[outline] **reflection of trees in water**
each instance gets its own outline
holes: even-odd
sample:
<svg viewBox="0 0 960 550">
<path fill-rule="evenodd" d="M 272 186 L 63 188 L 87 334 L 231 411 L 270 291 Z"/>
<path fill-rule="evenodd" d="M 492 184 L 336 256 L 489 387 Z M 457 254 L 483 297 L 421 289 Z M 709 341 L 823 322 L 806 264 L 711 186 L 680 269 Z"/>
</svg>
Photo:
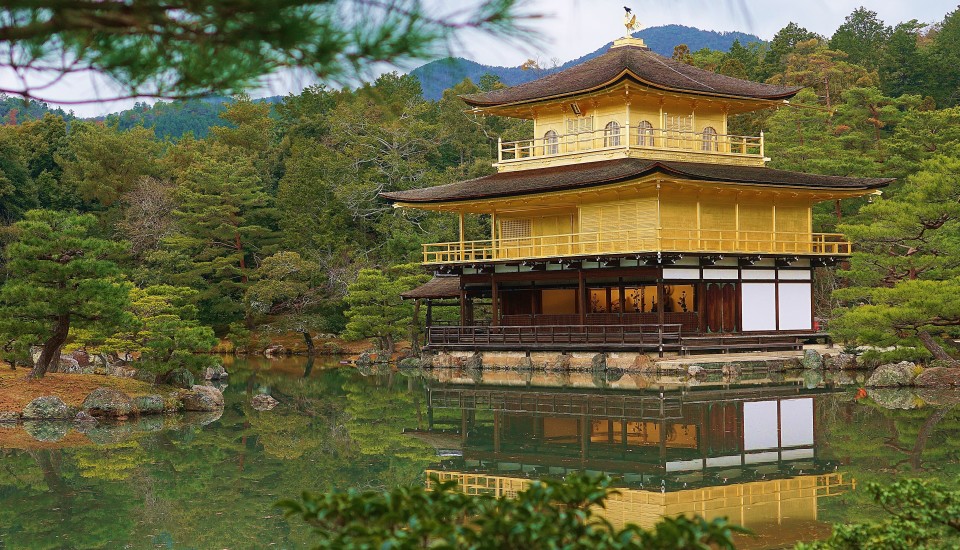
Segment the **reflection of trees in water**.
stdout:
<svg viewBox="0 0 960 550">
<path fill-rule="evenodd" d="M 169 416 L 165 431 L 127 434 L 115 440 L 102 433 L 105 446 L 27 451 L 0 450 L 0 541 L 11 547 L 63 547 L 68 539 L 70 547 L 142 547 L 156 544 L 174 547 L 243 548 L 264 546 L 266 540 L 280 547 L 305 547 L 311 538 L 307 529 L 292 529 L 272 506 L 278 499 L 297 496 L 305 489 L 317 491 L 353 487 L 382 487 L 419 482 L 425 464 L 435 457 L 435 450 L 402 435 L 403 428 L 417 425 L 423 390 L 419 380 L 384 374 L 365 379 L 350 369 L 318 369 L 303 363 L 274 369 L 264 360 L 254 370 L 238 359 L 231 365 L 224 415 L 212 424 L 171 426 Z M 264 387 L 283 404 L 270 412 L 256 412 L 249 405 L 249 397 Z"/>
<path fill-rule="evenodd" d="M 841 471 L 855 479 L 861 485 L 869 480 L 883 484 L 905 477 L 915 477 L 935 479 L 951 484 L 958 484 L 960 471 L 960 453 L 954 439 L 960 431 L 960 415 L 954 405 L 923 406 L 911 409 L 884 408 L 869 400 L 854 401 L 851 393 L 818 400 L 817 421 L 820 427 L 818 456 L 841 462 Z M 875 519 L 879 512 L 866 491 L 857 490 L 847 494 L 843 499 L 826 499 L 822 501 L 825 521 L 862 521 Z M 908 390 L 896 390 L 904 393 L 897 400 L 906 404 L 911 398 Z"/>
</svg>

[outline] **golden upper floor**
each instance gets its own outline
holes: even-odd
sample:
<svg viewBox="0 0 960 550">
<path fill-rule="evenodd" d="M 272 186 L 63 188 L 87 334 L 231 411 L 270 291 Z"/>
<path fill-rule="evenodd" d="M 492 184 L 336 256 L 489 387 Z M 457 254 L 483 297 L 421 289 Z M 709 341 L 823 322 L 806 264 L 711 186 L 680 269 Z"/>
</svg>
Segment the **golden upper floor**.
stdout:
<svg viewBox="0 0 960 550">
<path fill-rule="evenodd" d="M 531 119 L 535 125 L 532 139 L 498 144 L 497 167 L 502 171 L 545 167 L 589 161 L 628 157 L 759 166 L 765 164 L 763 136 L 729 135 L 728 120 L 730 115 L 781 105 L 799 89 L 756 83 L 716 74 L 657 55 L 644 46 L 641 39 L 620 39 L 604 54 L 565 70 L 525 84 L 481 94 L 462 96 L 475 113 Z"/>
<path fill-rule="evenodd" d="M 813 233 L 811 210 L 815 203 L 871 194 L 891 180 L 821 176 L 753 167 L 627 159 L 501 172 L 491 176 L 448 185 L 383 195 L 397 206 L 458 213 L 462 221 L 466 215 L 488 215 L 490 222 L 490 237 L 479 240 L 466 238 L 463 222 L 458 241 L 424 245 L 424 262 L 432 265 L 669 252 L 847 256 L 851 251 L 850 243 L 838 235 Z"/>
</svg>

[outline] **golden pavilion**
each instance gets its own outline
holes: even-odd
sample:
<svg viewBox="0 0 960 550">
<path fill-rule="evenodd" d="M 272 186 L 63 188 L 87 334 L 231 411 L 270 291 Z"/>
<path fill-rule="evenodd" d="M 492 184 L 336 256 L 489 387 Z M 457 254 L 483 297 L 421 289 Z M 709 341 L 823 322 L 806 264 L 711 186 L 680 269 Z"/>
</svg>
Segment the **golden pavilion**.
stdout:
<svg viewBox="0 0 960 550">
<path fill-rule="evenodd" d="M 813 232 L 812 208 L 815 204 L 878 193 L 891 179 L 835 177 L 766 168 L 764 136 L 729 135 L 728 120 L 731 115 L 785 106 L 800 88 L 757 83 L 709 72 L 656 54 L 634 37 L 615 41 L 606 53 L 567 69 L 524 84 L 461 97 L 475 114 L 531 119 L 534 137 L 517 142 L 499 142 L 494 175 L 447 185 L 382 194 L 397 207 L 449 212 L 459 216 L 459 240 L 424 245 L 423 262 L 437 277 L 405 296 L 438 303 L 459 305 L 459 322 L 441 325 L 428 318 L 427 347 L 438 350 L 590 350 L 676 351 L 793 348 L 821 335 L 814 320 L 812 269 L 835 264 L 851 254 L 851 244 L 840 235 Z M 490 221 L 489 239 L 469 240 L 464 234 L 466 216 L 481 216 Z"/>
</svg>

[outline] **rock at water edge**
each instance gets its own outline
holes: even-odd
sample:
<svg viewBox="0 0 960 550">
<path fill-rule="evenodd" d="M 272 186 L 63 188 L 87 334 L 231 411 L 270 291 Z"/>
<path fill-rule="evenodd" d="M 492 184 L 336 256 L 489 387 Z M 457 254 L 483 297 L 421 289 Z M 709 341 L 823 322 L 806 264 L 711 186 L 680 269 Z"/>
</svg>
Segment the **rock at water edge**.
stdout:
<svg viewBox="0 0 960 550">
<path fill-rule="evenodd" d="M 26 420 L 46 420 L 50 419 L 63 420 L 69 420 L 73 416 L 68 406 L 59 397 L 51 396 L 37 397 L 29 403 L 22 411 L 22 417 Z"/>
</svg>

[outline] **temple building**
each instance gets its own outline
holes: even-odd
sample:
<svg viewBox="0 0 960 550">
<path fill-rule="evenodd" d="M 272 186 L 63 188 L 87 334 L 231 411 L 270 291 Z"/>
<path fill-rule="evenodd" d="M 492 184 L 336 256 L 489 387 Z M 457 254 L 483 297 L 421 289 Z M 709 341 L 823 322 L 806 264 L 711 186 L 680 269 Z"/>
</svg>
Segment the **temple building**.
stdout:
<svg viewBox="0 0 960 550">
<path fill-rule="evenodd" d="M 428 318 L 427 347 L 438 350 L 591 350 L 677 351 L 792 348 L 821 335 L 814 319 L 812 269 L 835 264 L 851 254 L 851 244 L 840 235 L 813 232 L 812 207 L 818 203 L 876 194 L 890 179 L 823 176 L 766 168 L 764 136 L 729 135 L 729 116 L 785 106 L 800 88 L 761 84 L 717 74 L 654 54 L 637 38 L 616 40 L 606 53 L 567 69 L 524 84 L 462 97 L 473 113 L 532 120 L 532 139 L 498 143 L 495 174 L 465 182 L 381 195 L 398 207 L 448 212 L 459 216 L 459 240 L 424 245 L 423 262 L 437 277 L 406 297 L 459 305 L 459 321 L 442 325 Z M 468 239 L 464 233 L 468 215 L 489 220 L 489 239 Z"/>
</svg>

